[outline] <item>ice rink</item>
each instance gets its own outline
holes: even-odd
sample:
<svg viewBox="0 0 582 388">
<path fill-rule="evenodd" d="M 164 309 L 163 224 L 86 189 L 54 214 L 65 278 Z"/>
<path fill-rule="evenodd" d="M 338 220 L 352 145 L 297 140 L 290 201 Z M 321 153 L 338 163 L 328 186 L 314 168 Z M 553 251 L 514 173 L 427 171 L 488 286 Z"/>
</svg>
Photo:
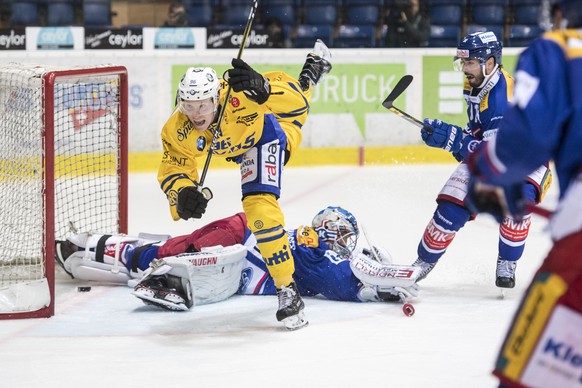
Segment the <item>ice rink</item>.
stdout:
<svg viewBox="0 0 582 388">
<path fill-rule="evenodd" d="M 163 311 L 147 306 L 131 295 L 129 287 L 92 285 L 90 293 L 78 293 L 75 287 L 87 284 L 72 281 L 59 269 L 57 277 L 56 315 L 49 319 L 0 321 L 0 386 L 13 388 L 22 387 L 157 387 L 403 387 L 494 388 L 497 382 L 490 374 L 499 347 L 522 293 L 550 247 L 544 219 L 534 216 L 525 252 L 517 267 L 517 286 L 500 299 L 500 291 L 494 286 L 498 228 L 493 219 L 484 215 L 461 230 L 445 255 L 427 279 L 421 282 L 421 294 L 413 303 L 416 309 L 414 317 L 404 317 L 399 304 L 333 302 L 315 298 L 305 298 L 308 327 L 291 333 L 275 320 L 277 301 L 275 296 L 235 296 L 222 303 L 197 307 L 184 313 Z M 455 166 L 449 165 L 290 168 L 285 170 L 283 196 L 280 200 L 288 228 L 309 223 L 316 212 L 328 205 L 339 205 L 353 212 L 366 229 L 372 242 L 388 249 L 397 263 L 408 264 L 415 260 L 417 244 L 435 208 L 434 198 Z M 130 233 L 146 232 L 176 235 L 187 233 L 208 222 L 241 211 L 238 170 L 211 170 L 205 181 L 215 194 L 202 221 L 172 222 L 166 201 L 157 184 L 155 173 L 130 175 Z M 555 182 L 544 205 L 552 209 L 557 191 Z"/>
</svg>

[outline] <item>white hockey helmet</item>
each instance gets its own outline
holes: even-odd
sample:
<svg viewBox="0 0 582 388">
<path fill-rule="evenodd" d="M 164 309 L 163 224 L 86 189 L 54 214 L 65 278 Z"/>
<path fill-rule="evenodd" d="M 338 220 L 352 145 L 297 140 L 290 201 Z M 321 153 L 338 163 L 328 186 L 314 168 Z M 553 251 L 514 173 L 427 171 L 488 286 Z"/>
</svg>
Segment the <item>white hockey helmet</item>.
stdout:
<svg viewBox="0 0 582 388">
<path fill-rule="evenodd" d="M 193 101 L 202 100 L 210 98 L 214 98 L 215 105 L 216 103 L 217 105 L 220 86 L 220 82 L 214 69 L 207 67 L 203 68 L 197 67 L 189 67 L 178 85 L 178 96 L 181 100 L 188 101 Z"/>
<path fill-rule="evenodd" d="M 340 207 L 332 206 L 328 206 L 317 214 L 312 221 L 312 227 L 318 234 L 320 241 L 326 242 L 330 247 L 334 251 L 344 258 L 348 260 L 356 246 L 359 235 L 359 230 L 356 219 L 352 213 Z"/>
</svg>

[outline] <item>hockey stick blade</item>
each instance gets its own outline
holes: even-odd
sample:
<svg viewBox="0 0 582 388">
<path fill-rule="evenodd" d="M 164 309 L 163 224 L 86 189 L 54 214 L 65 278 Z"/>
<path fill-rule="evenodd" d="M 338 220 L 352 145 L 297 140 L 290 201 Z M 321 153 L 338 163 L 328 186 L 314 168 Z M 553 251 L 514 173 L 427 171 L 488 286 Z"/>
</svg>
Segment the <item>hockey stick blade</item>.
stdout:
<svg viewBox="0 0 582 388">
<path fill-rule="evenodd" d="M 398 82 L 394 88 L 382 104 L 385 108 L 390 109 L 393 105 L 394 101 L 403 93 L 413 80 L 413 76 L 409 75 L 404 75 Z"/>
<path fill-rule="evenodd" d="M 409 75 L 404 75 L 398 82 L 390 94 L 386 98 L 382 104 L 386 109 L 388 109 L 397 115 L 411 123 L 419 128 L 425 128 L 424 123 L 400 109 L 394 106 L 394 101 L 403 93 L 413 80 L 413 76 Z"/>
</svg>

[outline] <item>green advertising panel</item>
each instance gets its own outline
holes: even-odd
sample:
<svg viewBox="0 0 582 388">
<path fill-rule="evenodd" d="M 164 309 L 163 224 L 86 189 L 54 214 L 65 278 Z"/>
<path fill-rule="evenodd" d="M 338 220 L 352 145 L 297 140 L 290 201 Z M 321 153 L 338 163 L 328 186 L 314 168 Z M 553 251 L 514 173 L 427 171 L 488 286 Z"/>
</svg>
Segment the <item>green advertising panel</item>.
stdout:
<svg viewBox="0 0 582 388">
<path fill-rule="evenodd" d="M 331 73 L 325 76 L 325 81 L 317 85 L 312 94 L 310 115 L 352 113 L 361 135 L 366 136 L 366 114 L 389 112 L 380 105 L 402 76 L 406 74 L 407 64 L 403 63 L 380 64 L 376 63 L 368 64 L 361 63 L 341 64 L 334 64 Z M 464 127 L 467 121 L 466 108 L 462 93 L 464 77 L 463 73 L 454 71 L 452 67 L 453 55 L 449 56 L 425 56 L 421 58 L 423 71 L 421 84 L 417 76 L 413 82 L 413 88 L 422 88 L 422 118 L 438 118 L 444 121 Z M 291 65 L 257 64 L 252 67 L 262 73 L 272 71 L 282 71 L 297 77 L 302 65 Z M 173 65 L 172 70 L 172 82 L 175 88 L 189 65 Z M 512 75 L 517 61 L 517 55 L 505 55 L 503 59 L 503 65 Z M 215 69 L 219 77 L 231 66 L 227 64 L 203 64 Z M 407 112 L 406 99 L 406 92 L 398 98 L 397 106 Z M 172 93 L 171 105 L 175 97 Z"/>
<path fill-rule="evenodd" d="M 405 64 L 334 64 L 331 73 L 325 76 L 325 81 L 318 84 L 312 95 L 310 114 L 352 113 L 361 133 L 365 136 L 365 114 L 370 113 L 388 112 L 381 104 L 400 78 L 407 73 Z M 301 65 L 253 65 L 254 69 L 262 73 L 270 71 L 283 71 L 294 76 L 298 75 L 301 69 Z M 176 86 L 189 65 L 174 65 L 172 71 L 172 82 Z M 210 64 L 205 66 L 209 66 L 215 69 L 220 77 L 230 67 L 226 65 L 218 65 Z M 406 98 L 404 93 L 399 99 L 399 107 L 406 110 Z"/>
</svg>

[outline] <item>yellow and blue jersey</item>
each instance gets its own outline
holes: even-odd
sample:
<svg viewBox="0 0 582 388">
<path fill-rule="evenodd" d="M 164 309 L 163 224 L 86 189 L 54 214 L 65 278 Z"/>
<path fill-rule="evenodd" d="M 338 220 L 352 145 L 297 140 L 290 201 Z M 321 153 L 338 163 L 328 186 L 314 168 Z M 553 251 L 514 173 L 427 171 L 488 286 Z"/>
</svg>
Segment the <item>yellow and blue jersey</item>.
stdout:
<svg viewBox="0 0 582 388">
<path fill-rule="evenodd" d="M 487 139 L 489 130 L 495 132 L 498 128 L 506 110 L 511 96 L 513 92 L 513 79 L 502 67 L 492 75 L 483 88 L 479 89 L 472 88 L 467 80 L 465 80 L 463 95 L 467 104 L 467 115 L 469 119 L 466 130 L 468 132 L 479 140 Z"/>
<path fill-rule="evenodd" d="M 271 125 L 279 125 L 286 137 L 286 149 L 291 152 L 298 147 L 302 139 L 301 129 L 305 122 L 308 114 L 311 89 L 303 92 L 296 79 L 283 72 L 269 72 L 262 75 L 268 78 L 271 86 L 271 94 L 267 102 L 261 105 L 247 99 L 243 92 L 232 92 L 226 102 L 226 91 L 229 85 L 221 79 L 219 110 L 225 109 L 224 116 L 219 129 L 216 121 L 206 130 L 202 132 L 196 131 L 187 116 L 179 109 L 175 110 L 162 128 L 161 134 L 163 149 L 163 154 L 158 173 L 158 181 L 170 203 L 171 213 L 174 220 L 179 220 L 175 207 L 178 189 L 188 186 L 194 186 L 199 179 L 199 158 L 207 155 L 215 131 L 219 130 L 213 155 L 220 157 L 235 157 L 243 154 L 258 144 L 262 136 L 266 121 Z"/>
</svg>

